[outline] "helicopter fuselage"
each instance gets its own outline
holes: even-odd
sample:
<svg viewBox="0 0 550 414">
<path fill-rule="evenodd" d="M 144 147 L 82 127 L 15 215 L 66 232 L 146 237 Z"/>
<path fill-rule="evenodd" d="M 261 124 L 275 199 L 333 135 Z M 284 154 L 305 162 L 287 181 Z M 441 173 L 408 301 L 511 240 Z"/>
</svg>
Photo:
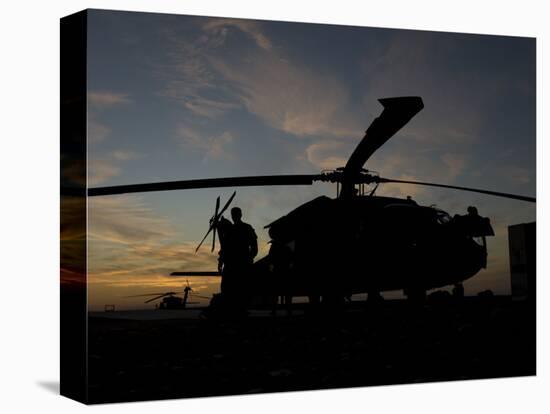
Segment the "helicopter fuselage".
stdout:
<svg viewBox="0 0 550 414">
<path fill-rule="evenodd" d="M 347 296 L 358 293 L 402 290 L 406 292 L 421 291 L 459 283 L 473 276 L 486 265 L 487 253 L 484 237 L 480 243 L 460 225 L 444 211 L 431 207 L 420 206 L 414 200 L 373 196 L 356 196 L 352 198 L 332 198 L 321 196 L 303 205 L 268 225 L 271 247 L 268 255 L 256 262 L 253 266 L 249 289 L 254 293 L 261 293 L 292 296 L 317 296 L 338 295 Z"/>
</svg>

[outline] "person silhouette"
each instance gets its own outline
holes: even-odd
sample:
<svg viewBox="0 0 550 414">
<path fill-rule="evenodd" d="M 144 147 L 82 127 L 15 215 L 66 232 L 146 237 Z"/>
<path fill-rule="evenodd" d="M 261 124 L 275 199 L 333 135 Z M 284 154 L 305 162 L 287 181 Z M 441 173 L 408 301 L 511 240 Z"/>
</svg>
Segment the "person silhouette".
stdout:
<svg viewBox="0 0 550 414">
<path fill-rule="evenodd" d="M 221 288 L 221 293 L 225 298 L 227 303 L 237 308 L 245 309 L 248 301 L 248 296 L 251 269 L 254 259 L 258 253 L 257 236 L 252 226 L 242 221 L 242 211 L 238 206 L 231 209 L 232 224 L 229 220 L 223 219 L 220 222 L 220 237 L 221 249 L 219 253 L 218 264 L 218 268 L 222 275 Z"/>
</svg>

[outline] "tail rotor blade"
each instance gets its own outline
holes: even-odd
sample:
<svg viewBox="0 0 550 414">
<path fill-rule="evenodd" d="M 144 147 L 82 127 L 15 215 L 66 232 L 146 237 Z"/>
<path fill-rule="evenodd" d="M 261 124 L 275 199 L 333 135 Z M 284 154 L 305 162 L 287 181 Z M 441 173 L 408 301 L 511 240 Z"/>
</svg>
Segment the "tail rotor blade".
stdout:
<svg viewBox="0 0 550 414">
<path fill-rule="evenodd" d="M 214 223 L 213 236 L 212 243 L 211 252 L 214 252 L 215 248 L 216 238 L 216 222 L 217 220 L 220 203 L 220 197 L 218 196 L 216 200 L 216 204 L 214 218 L 215 222 Z"/>
<path fill-rule="evenodd" d="M 197 252 L 212 230 L 213 228 L 211 225 L 210 227 L 205 235 L 195 250 L 195 254 Z"/>
<path fill-rule="evenodd" d="M 213 219 L 207 232 L 197 247 L 195 251 L 196 252 L 197 252 L 210 233 L 215 227 L 215 224 L 223 214 L 229 206 L 233 200 L 236 194 L 236 190 L 234 192 L 222 209 L 214 219 Z"/>
<path fill-rule="evenodd" d="M 234 191 L 234 192 L 228 200 L 216 218 L 216 221 L 220 218 L 227 209 L 233 200 L 236 194 L 236 191 Z"/>
</svg>

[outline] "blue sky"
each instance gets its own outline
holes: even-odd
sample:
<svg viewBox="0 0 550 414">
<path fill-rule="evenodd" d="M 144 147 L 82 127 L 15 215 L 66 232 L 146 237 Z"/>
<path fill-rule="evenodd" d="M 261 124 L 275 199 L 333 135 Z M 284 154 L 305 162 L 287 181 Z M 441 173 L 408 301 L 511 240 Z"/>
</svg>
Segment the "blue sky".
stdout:
<svg viewBox="0 0 550 414">
<path fill-rule="evenodd" d="M 411 95 L 422 96 L 426 108 L 372 157 L 366 166 L 386 177 L 439 182 L 535 196 L 535 39 L 522 38 L 200 17 L 91 10 L 88 28 L 88 95 L 89 185 L 96 186 L 210 177 L 288 173 L 312 173 L 343 166 L 373 120 L 382 111 L 377 98 Z M 90 199 L 90 301 L 92 308 L 113 302 L 136 307 L 136 303 L 118 297 L 182 285 L 181 281 L 165 277 L 172 270 L 203 270 L 215 268 L 216 256 L 205 249 L 196 256 L 192 251 L 206 229 L 217 194 L 226 199 L 232 190 L 220 189 L 103 197 Z M 464 213 L 468 205 L 476 205 L 482 215 L 489 216 L 498 235 L 489 241 L 489 267 L 465 285 L 468 294 L 488 287 L 499 293 L 509 293 L 507 225 L 535 220 L 535 205 L 467 193 L 407 186 L 385 185 L 376 193 L 403 197 L 411 194 L 421 205 L 435 204 L 452 214 Z M 336 193 L 332 185 L 316 184 L 311 187 L 239 188 L 235 203 L 243 208 L 245 219 L 256 228 L 263 252 L 267 252 L 265 225 L 316 195 Z M 205 292 L 217 291 L 217 279 L 205 279 L 194 282 Z"/>
</svg>

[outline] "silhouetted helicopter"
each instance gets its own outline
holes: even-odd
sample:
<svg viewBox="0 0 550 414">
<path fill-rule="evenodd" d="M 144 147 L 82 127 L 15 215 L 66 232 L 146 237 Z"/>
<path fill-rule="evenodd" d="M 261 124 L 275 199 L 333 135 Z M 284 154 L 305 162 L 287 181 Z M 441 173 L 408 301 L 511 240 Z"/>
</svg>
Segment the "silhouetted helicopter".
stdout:
<svg viewBox="0 0 550 414">
<path fill-rule="evenodd" d="M 379 117 L 375 119 L 343 168 L 319 174 L 255 176 L 191 180 L 92 188 L 88 190 L 89 197 L 126 193 L 221 187 L 288 185 L 310 185 L 317 181 L 337 183 L 337 198 L 323 196 L 313 199 L 266 226 L 269 232 L 271 247 L 268 255 L 254 262 L 250 289 L 254 294 L 261 295 L 322 297 L 327 300 L 348 297 L 352 294 L 367 292 L 375 298 L 381 291 L 402 290 L 411 298 L 424 297 L 426 290 L 460 283 L 476 274 L 487 262 L 486 236 L 494 235 L 489 219 L 480 217 L 474 207 L 468 215 L 452 217 L 443 210 L 419 205 L 411 199 L 375 196 L 375 191 L 379 184 L 394 183 L 439 187 L 474 192 L 524 201 L 535 202 L 536 198 L 480 189 L 425 182 L 384 178 L 363 168 L 372 154 L 416 115 L 424 106 L 421 97 L 398 97 L 379 100 L 384 109 Z M 215 246 L 216 226 L 235 196 L 234 192 L 221 210 L 219 196 L 208 232 L 200 243 L 213 231 L 212 252 Z M 173 276 L 215 276 L 219 272 L 173 272 Z M 365 193 L 365 185 L 373 184 L 375 188 Z"/>
<path fill-rule="evenodd" d="M 158 305 L 158 309 L 186 309 L 187 304 L 198 304 L 201 302 L 190 302 L 187 300 L 191 297 L 194 297 L 206 299 L 210 299 L 209 297 L 197 295 L 190 292 L 194 291 L 190 286 L 187 280 L 187 285 L 182 292 L 174 292 L 156 293 L 125 296 L 129 298 L 138 297 L 142 297 L 155 296 L 147 300 L 143 303 L 149 303 L 157 300 L 162 298 L 162 302 Z M 175 295 L 182 293 L 184 294 L 183 298 Z"/>
</svg>

